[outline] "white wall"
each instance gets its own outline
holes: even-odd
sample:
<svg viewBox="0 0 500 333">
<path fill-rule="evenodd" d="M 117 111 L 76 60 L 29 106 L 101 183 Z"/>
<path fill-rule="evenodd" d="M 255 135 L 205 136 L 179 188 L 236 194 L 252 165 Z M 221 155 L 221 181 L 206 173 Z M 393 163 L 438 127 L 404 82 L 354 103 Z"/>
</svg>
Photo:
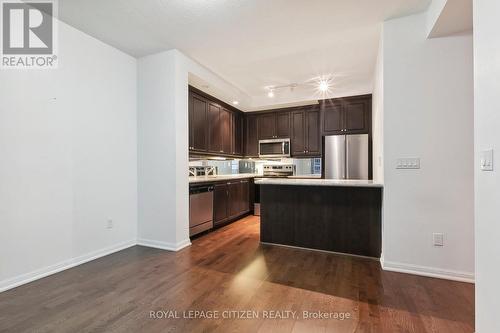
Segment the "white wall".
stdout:
<svg viewBox="0 0 500 333">
<path fill-rule="evenodd" d="M 188 230 L 188 184 L 187 171 L 188 167 L 187 78 L 181 81 L 178 77 L 180 71 L 177 51 L 173 50 L 141 58 L 138 62 L 138 149 L 139 199 L 138 240 L 139 244 L 173 250 L 177 250 L 190 245 Z M 185 84 L 186 92 L 179 86 Z"/>
<path fill-rule="evenodd" d="M 60 22 L 59 27 L 59 68 L 52 70 L 0 70 L 0 227 L 0 291 L 91 258 L 135 244 L 137 216 L 136 99 L 136 63 L 135 59 Z M 114 221 L 114 229 L 106 229 L 108 218 Z"/>
<path fill-rule="evenodd" d="M 384 99 L 383 101 L 384 92 L 383 61 L 384 63 L 383 35 L 382 33 L 380 40 L 374 76 L 374 84 L 372 98 L 372 131 L 373 153 L 372 157 L 373 159 L 373 180 L 382 184 L 384 180 L 383 149 L 383 122 L 384 116 L 383 112 L 384 108 Z"/>
<path fill-rule="evenodd" d="M 475 162 L 476 169 L 475 173 L 476 251 L 476 333 L 500 332 L 500 322 L 497 317 L 500 307 L 500 288 L 498 282 L 500 278 L 500 268 L 497 261 L 500 256 L 500 211 L 498 207 L 500 202 L 500 177 L 498 171 L 500 167 L 498 156 L 500 152 L 500 101 L 499 97 L 500 85 L 500 42 L 498 38 L 500 5 L 500 1 L 474 0 L 474 59 L 475 81 Z M 495 172 L 483 172 L 478 169 L 480 152 L 486 149 L 495 149 L 494 164 Z"/>
<path fill-rule="evenodd" d="M 470 281 L 474 277 L 473 170 L 473 78 L 472 39 L 470 35 L 427 40 L 426 13 L 384 22 L 383 43 L 384 164 L 384 226 L 383 243 L 384 269 L 408 271 L 420 274 Z M 395 170 L 396 159 L 406 157 L 421 157 L 421 170 Z M 444 233 L 444 247 L 433 247 L 433 232 Z"/>
</svg>

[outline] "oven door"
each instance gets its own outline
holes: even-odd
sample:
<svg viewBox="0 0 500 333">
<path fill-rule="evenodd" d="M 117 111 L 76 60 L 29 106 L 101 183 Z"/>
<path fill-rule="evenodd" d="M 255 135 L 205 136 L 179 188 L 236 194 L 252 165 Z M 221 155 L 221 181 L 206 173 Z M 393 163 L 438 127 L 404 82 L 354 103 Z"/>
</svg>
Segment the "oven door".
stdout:
<svg viewBox="0 0 500 333">
<path fill-rule="evenodd" d="M 290 157 L 290 139 L 272 139 L 268 140 L 259 140 L 259 156 L 262 157 L 269 157 L 267 158 L 274 157 L 278 158 L 281 157 Z"/>
</svg>

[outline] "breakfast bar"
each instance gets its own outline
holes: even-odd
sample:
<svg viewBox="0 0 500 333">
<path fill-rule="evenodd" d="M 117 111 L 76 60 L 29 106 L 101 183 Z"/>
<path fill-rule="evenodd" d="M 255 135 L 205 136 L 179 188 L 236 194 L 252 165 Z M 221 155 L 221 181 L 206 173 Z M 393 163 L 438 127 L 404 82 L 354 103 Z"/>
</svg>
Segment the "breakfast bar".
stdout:
<svg viewBox="0 0 500 333">
<path fill-rule="evenodd" d="M 254 182 L 260 186 L 261 216 L 260 235 L 262 243 L 290 246 L 362 256 L 380 258 L 381 250 L 382 190 L 382 185 L 369 180 L 336 180 L 314 179 L 259 179 Z"/>
</svg>

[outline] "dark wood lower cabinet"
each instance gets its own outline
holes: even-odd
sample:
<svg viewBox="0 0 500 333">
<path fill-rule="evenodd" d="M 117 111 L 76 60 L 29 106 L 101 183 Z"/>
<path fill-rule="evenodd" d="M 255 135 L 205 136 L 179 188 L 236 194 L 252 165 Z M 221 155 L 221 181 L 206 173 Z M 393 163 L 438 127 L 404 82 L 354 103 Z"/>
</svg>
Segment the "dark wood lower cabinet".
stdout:
<svg viewBox="0 0 500 333">
<path fill-rule="evenodd" d="M 221 221 L 225 221 L 228 216 L 228 188 L 227 184 L 216 184 L 214 188 L 214 222 L 215 224 Z"/>
<path fill-rule="evenodd" d="M 233 220 L 249 212 L 250 210 L 250 180 L 246 179 L 242 180 L 236 180 L 218 184 L 215 185 L 214 196 L 214 222 L 215 226 L 224 224 Z"/>
<path fill-rule="evenodd" d="M 379 258 L 381 253 L 381 219 L 382 189 L 374 187 L 299 186 L 285 185 L 260 185 L 261 219 L 261 242 L 271 243 L 350 254 Z"/>
</svg>

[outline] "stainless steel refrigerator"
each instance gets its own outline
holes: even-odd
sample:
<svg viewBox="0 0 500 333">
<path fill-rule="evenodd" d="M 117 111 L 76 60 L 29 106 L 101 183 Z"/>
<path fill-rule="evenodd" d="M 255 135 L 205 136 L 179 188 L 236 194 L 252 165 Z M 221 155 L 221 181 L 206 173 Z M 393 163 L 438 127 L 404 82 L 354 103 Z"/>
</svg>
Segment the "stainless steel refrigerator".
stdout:
<svg viewBox="0 0 500 333">
<path fill-rule="evenodd" d="M 367 180 L 369 177 L 369 138 L 368 134 L 362 134 L 360 135 L 341 135 L 325 136 L 325 147 L 324 151 L 325 165 L 325 179 L 344 179 Z"/>
</svg>

